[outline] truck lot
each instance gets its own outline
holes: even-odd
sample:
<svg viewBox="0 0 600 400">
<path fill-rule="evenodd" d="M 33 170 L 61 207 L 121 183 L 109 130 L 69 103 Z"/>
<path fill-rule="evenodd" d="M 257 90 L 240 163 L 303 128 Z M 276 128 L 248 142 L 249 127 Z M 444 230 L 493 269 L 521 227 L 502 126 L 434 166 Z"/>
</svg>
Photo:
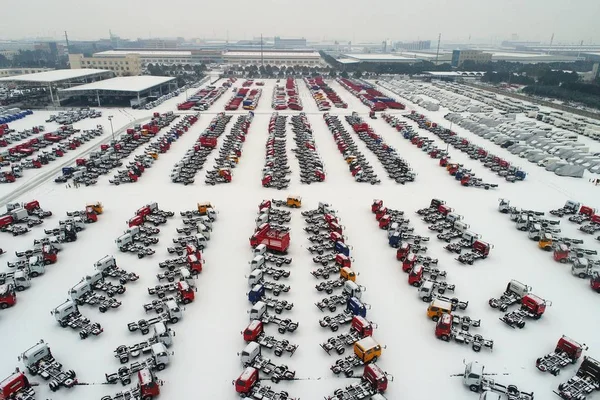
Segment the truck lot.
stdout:
<svg viewBox="0 0 600 400">
<path fill-rule="evenodd" d="M 291 275 L 278 281 L 292 288 L 274 298 L 295 304 L 281 315 L 299 324 L 296 331 L 277 336 L 297 345 L 291 357 L 288 351 L 270 360 L 294 370 L 296 380 L 265 384 L 289 394 L 289 399 L 320 399 L 359 381 L 332 373 L 330 368 L 335 359 L 353 354 L 349 347 L 343 356 L 320 348 L 330 337 L 349 331 L 346 325 L 335 333 L 318 325 L 322 317 L 343 312 L 345 302 L 333 314 L 314 305 L 327 295 L 314 289 L 321 280 L 309 273 L 322 265 L 314 263 L 302 211 L 317 208 L 319 202 L 329 203 L 336 211 L 351 250 L 352 268 L 359 273 L 355 281 L 367 288 L 368 320 L 377 324 L 373 335 L 384 348 L 376 366 L 394 377 L 384 394 L 387 399 L 435 399 L 431 386 L 447 400 L 479 399 L 463 381 L 464 361 L 475 371 L 485 365 L 485 373 L 498 375 L 494 386 L 513 385 L 539 399 L 555 399 L 560 385 L 576 375 L 585 356 L 593 357 L 580 370 L 593 370 L 600 355 L 599 316 L 596 310 L 600 295 L 592 290 L 588 279 L 569 277 L 571 266 L 553 260 L 552 253 L 541 250 L 505 215 L 498 212 L 498 198 L 511 200 L 511 206 L 547 213 L 571 200 L 600 209 L 600 188 L 589 181 L 599 176 L 586 171 L 583 178 L 560 177 L 454 123 L 451 129 L 459 135 L 522 168 L 527 173 L 524 181 L 512 184 L 450 145 L 448 161 L 466 165 L 474 176 L 499 187 L 481 191 L 458 184 L 438 162 L 408 140 L 378 114 L 371 120 L 369 107 L 336 81 L 326 77 L 325 81 L 347 106 L 321 110 L 306 83 L 296 78 L 297 97 L 303 107 L 325 175 L 324 182 L 301 183 L 302 169 L 292 150 L 298 145 L 290 121 L 301 112 L 288 109 L 276 111 L 287 118 L 285 152 L 290 170 L 288 187 L 282 190 L 261 186 L 270 119 L 276 110 L 270 98 L 276 86 L 286 86 L 286 80 L 260 79 L 248 89 L 262 89 L 262 98 L 250 109 L 224 110 L 236 89 L 246 80 L 240 78 L 204 111 L 177 110 L 177 105 L 187 102 L 184 93 L 150 110 L 100 109 L 102 116 L 72 123 L 75 129 L 92 129 L 102 124 L 104 133 L 38 170 L 26 170 L 15 183 L 0 184 L 0 215 L 8 203 L 25 203 L 35 199 L 54 214 L 19 237 L 0 231 L 0 272 L 8 272 L 7 262 L 16 261 L 15 252 L 32 248 L 32 241 L 46 236 L 43 230 L 55 227 L 68 211 L 83 209 L 89 202 L 102 201 L 105 211 L 71 244 L 65 245 L 55 262 L 25 290 L 17 292 L 17 304 L 0 311 L 1 350 L 0 381 L 13 373 L 16 365 L 28 374 L 18 356 L 43 339 L 66 372 L 76 371 L 76 386 L 53 393 L 39 377 L 27 377 L 43 384 L 34 387 L 36 399 L 99 399 L 126 389 L 119 384 L 105 386 L 106 376 L 122 367 L 114 349 L 154 340 L 128 330 L 128 323 L 156 317 L 141 306 L 153 302 L 147 288 L 170 282 L 156 280 L 159 262 L 178 256 L 167 252 L 173 238 L 182 232 L 180 211 L 195 209 L 196 203 L 210 202 L 219 213 L 206 248 L 206 263 L 195 281 L 197 290 L 193 304 L 182 305 L 183 319 L 169 326 L 174 332 L 167 369 L 155 373 L 162 382 L 160 398 L 172 399 L 196 396 L 226 400 L 240 398 L 231 384 L 243 371 L 238 354 L 247 346 L 240 333 L 248 324 L 249 261 L 253 256 L 248 240 L 256 226 L 257 205 L 266 199 L 284 199 L 289 195 L 301 196 L 302 208 L 291 210 L 289 252 L 292 264 L 280 267 Z M 456 285 L 456 297 L 469 302 L 465 313 L 482 322 L 472 333 L 493 339 L 493 351 L 473 352 L 471 347 L 436 339 L 435 325 L 427 315 L 427 305 L 406 282 L 407 277 L 369 207 L 378 198 L 390 209 L 403 211 L 416 235 L 430 236 L 425 255 L 439 260 L 436 266 L 447 272 L 449 282 Z M 63 168 L 111 141 L 110 114 L 115 136 L 149 120 L 155 112 L 184 115 L 200 113 L 198 121 L 144 172 L 144 179 L 125 185 L 110 185 L 110 175 L 101 175 L 94 186 L 76 186 L 53 182 Z M 114 255 L 119 267 L 140 277 L 127 284 L 120 306 L 104 313 L 96 307 L 82 306 L 82 314 L 102 326 L 103 334 L 82 339 L 70 329 L 64 330 L 49 311 L 66 300 L 69 290 L 106 255 Z M 423 83 L 420 104 L 370 80 L 379 91 L 407 107 L 384 110 L 445 151 L 447 143 L 406 116 L 412 110 L 443 127 L 451 127 L 445 114 L 478 115 L 491 109 L 466 96 L 461 109 L 451 100 L 451 85 L 439 87 Z M 432 198 L 442 199 L 492 246 L 489 257 L 472 265 L 460 263 L 415 212 L 429 204 Z M 541 318 L 514 330 L 498 319 L 503 315 L 488 305 L 489 298 L 498 297 L 511 279 L 526 283 L 551 303 Z M 139 259 L 134 252 L 120 252 L 115 243 L 137 208 L 152 201 L 176 214 L 160 227 L 159 243 L 148 245 L 156 253 Z M 170 173 L 219 113 L 233 116 L 192 185 L 173 184 Z M 206 173 L 214 168 L 222 146 L 237 118 L 255 114 L 244 136 L 242 152 L 230 169 L 232 179 L 226 186 L 205 184 Z M 324 112 L 337 117 L 381 182 L 373 185 L 356 182 L 324 119 Z M 415 182 L 398 183 L 349 123 L 360 118 L 415 171 Z M 587 346 L 577 364 L 565 366 L 558 375 L 542 373 L 536 366 L 537 359 L 551 353 L 562 334 Z M 45 122 L 53 112 L 39 111 L 8 125 L 17 131 L 44 124 L 46 133 L 60 128 L 55 122 Z M 584 240 L 586 248 L 600 250 L 600 241 L 578 230 L 579 226 L 563 217 L 559 226 L 566 237 Z M 600 151 L 598 142 L 580 136 L 590 152 Z M 124 160 L 125 164 L 144 152 L 142 145 Z M 515 120 L 528 121 L 526 106 Z M 468 383 L 486 387 L 487 378 Z M 188 89 L 189 97 L 200 89 Z M 267 325 L 269 335 L 278 333 Z M 221 88 L 224 78 L 213 84 Z M 548 357 L 555 363 L 561 356 Z"/>
</svg>

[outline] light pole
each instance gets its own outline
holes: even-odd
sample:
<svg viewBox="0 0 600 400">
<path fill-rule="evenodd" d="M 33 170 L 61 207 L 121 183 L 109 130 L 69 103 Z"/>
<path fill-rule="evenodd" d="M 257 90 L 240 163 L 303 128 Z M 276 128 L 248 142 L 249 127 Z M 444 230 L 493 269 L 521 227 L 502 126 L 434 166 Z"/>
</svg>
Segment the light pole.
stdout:
<svg viewBox="0 0 600 400">
<path fill-rule="evenodd" d="M 114 131 L 112 122 L 113 116 L 112 115 L 108 116 L 108 118 L 109 121 L 111 126 L 111 130 L 113 142 L 115 141 Z"/>
</svg>

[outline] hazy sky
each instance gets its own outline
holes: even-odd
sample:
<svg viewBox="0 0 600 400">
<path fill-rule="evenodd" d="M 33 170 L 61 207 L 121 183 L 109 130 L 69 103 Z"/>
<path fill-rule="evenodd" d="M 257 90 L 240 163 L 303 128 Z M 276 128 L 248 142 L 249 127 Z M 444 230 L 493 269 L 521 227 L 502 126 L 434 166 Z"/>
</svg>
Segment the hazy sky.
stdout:
<svg viewBox="0 0 600 400">
<path fill-rule="evenodd" d="M 341 39 L 359 41 L 380 41 L 387 38 L 395 40 L 437 39 L 437 34 L 441 32 L 443 41 L 467 41 L 470 35 L 473 40 L 499 41 L 510 38 L 511 34 L 518 34 L 521 40 L 548 41 L 555 32 L 555 43 L 566 42 L 593 41 L 600 44 L 600 0 L 370 0 L 222 0 L 218 1 L 188 0 L 103 0 L 91 2 L 79 0 L 28 0 L 12 2 L 2 7 L 2 17 L 0 25 L 0 39 L 14 39 L 39 36 L 59 37 L 65 29 L 72 39 L 95 39 L 108 37 L 108 29 L 124 38 L 177 37 L 225 38 L 228 31 L 230 39 L 249 39 L 262 33 L 267 36 L 305 37 L 309 39 Z"/>
</svg>

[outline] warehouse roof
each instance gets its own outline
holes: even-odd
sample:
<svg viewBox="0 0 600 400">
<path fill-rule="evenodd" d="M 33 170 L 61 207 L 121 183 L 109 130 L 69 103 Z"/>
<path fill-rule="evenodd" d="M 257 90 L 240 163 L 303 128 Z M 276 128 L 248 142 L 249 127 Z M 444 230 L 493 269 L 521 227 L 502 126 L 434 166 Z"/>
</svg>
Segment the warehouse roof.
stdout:
<svg viewBox="0 0 600 400">
<path fill-rule="evenodd" d="M 95 90 L 100 91 L 116 91 L 137 93 L 171 81 L 175 81 L 175 78 L 170 77 L 148 76 L 132 76 L 130 77 L 118 77 L 73 87 L 62 90 L 62 92 L 91 91 Z"/>
<path fill-rule="evenodd" d="M 342 57 L 356 60 L 360 62 L 388 63 L 412 63 L 421 61 L 419 58 L 399 56 L 394 54 L 351 54 L 344 54 Z"/>
<path fill-rule="evenodd" d="M 358 60 L 346 58 L 339 58 L 341 59 L 336 59 L 336 61 L 342 64 L 354 64 L 358 63 Z"/>
<path fill-rule="evenodd" d="M 55 83 L 88 77 L 100 74 L 112 74 L 112 72 L 110 71 L 98 69 L 63 69 L 59 70 L 53 70 L 44 72 L 0 78 L 0 82 L 8 81 L 26 83 Z"/>
<path fill-rule="evenodd" d="M 176 51 L 170 50 L 166 51 L 156 50 L 109 50 L 107 51 L 99 52 L 94 54 L 94 56 L 100 56 L 98 57 L 107 56 L 118 56 L 127 55 L 154 56 L 191 56 L 192 52 L 190 51 Z"/>
<path fill-rule="evenodd" d="M 262 56 L 265 58 L 271 58 L 275 57 L 286 58 L 320 58 L 320 54 L 316 51 L 304 52 L 279 52 L 263 51 Z M 223 56 L 248 57 L 261 56 L 261 51 L 250 52 L 248 51 L 228 51 L 223 53 Z"/>
<path fill-rule="evenodd" d="M 405 60 L 412 60 L 413 58 L 404 57 L 391 54 L 345 54 L 344 57 L 350 58 L 367 61 L 384 61 Z"/>
</svg>

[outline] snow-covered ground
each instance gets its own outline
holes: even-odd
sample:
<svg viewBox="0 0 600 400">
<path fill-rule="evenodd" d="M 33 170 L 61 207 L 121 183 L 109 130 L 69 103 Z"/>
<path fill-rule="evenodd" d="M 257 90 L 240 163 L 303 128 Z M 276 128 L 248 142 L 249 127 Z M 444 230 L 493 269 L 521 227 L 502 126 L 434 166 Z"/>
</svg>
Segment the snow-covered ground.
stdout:
<svg viewBox="0 0 600 400">
<path fill-rule="evenodd" d="M 495 192 L 462 187 L 433 160 L 403 138 L 381 119 L 368 120 L 368 108 L 336 82 L 330 84 L 349 105 L 348 109 L 332 109 L 330 113 L 343 115 L 356 111 L 418 171 L 417 181 L 403 186 L 390 181 L 376 157 L 355 135 L 355 141 L 383 182 L 377 186 L 355 183 L 303 81 L 298 81 L 299 93 L 313 129 L 318 152 L 323 158 L 327 174 L 326 183 L 300 185 L 298 164 L 292 153 L 292 131 L 288 128 L 288 157 L 292 170 L 290 190 L 280 191 L 262 188 L 260 182 L 274 80 L 267 80 L 231 183 L 210 187 L 203 184 L 206 172 L 213 164 L 214 152 L 196 177 L 196 185 L 185 186 L 169 183 L 170 169 L 190 147 L 215 114 L 222 111 L 231 94 L 226 92 L 207 112 L 202 112 L 199 121 L 145 172 L 139 182 L 115 187 L 103 176 L 95 187 L 68 188 L 49 180 L 31 185 L 26 193 L 19 193 L 19 187 L 54 165 L 31 171 L 13 185 L 0 185 L 0 197 L 14 201 L 37 200 L 54 214 L 43 226 L 53 228 L 68 210 L 82 209 L 88 201 L 103 201 L 105 213 L 59 254 L 59 260 L 25 292 L 19 293 L 17 306 L 0 312 L 0 377 L 8 376 L 19 363 L 17 356 L 43 337 L 66 368 L 77 371 L 80 382 L 91 384 L 51 394 L 46 385 L 36 387 L 37 399 L 93 399 L 122 390 L 121 385 L 103 385 L 105 373 L 115 372 L 120 366 L 112 351 L 119 345 L 143 341 L 143 335 L 128 332 L 126 323 L 146 317 L 140 304 L 151 300 L 146 288 L 157 284 L 158 262 L 169 257 L 165 248 L 182 222 L 178 215 L 162 226 L 156 255 L 144 259 L 118 252 L 113 240 L 126 228 L 125 222 L 142 205 L 156 200 L 162 209 L 178 211 L 195 208 L 197 202 L 209 201 L 220 211 L 208 246 L 204 253 L 208 263 L 197 282 L 196 301 L 186 307 L 182 321 L 172 327 L 176 332 L 171 365 L 157 375 L 163 380 L 161 399 L 189 398 L 191 392 L 203 399 L 237 399 L 231 382 L 243 371 L 238 354 L 245 345 L 240 333 L 248 322 L 247 278 L 251 256 L 248 238 L 253 232 L 257 206 L 263 198 L 283 198 L 289 193 L 303 196 L 303 209 L 315 208 L 320 200 L 328 202 L 339 211 L 354 261 L 353 268 L 360 273 L 356 281 L 368 289 L 363 300 L 371 305 L 367 317 L 378 325 L 373 337 L 386 346 L 377 364 L 395 377 L 386 394 L 387 399 L 477 399 L 461 382 L 464 360 L 479 360 L 501 383 L 514 384 L 544 400 L 553 397 L 552 391 L 577 369 L 569 365 L 558 378 L 535 369 L 535 358 L 551 351 L 563 333 L 589 345 L 589 355 L 598 357 L 600 317 L 597 312 L 598 294 L 590 290 L 588 281 L 572 277 L 567 266 L 554 262 L 549 254 L 542 251 L 497 210 L 498 197 L 510 199 L 514 206 L 548 211 L 571 199 L 600 207 L 599 189 L 585 180 L 561 178 L 514 158 L 529 173 L 526 181 L 510 185 L 458 151 L 450 149 L 453 157 L 468 164 L 478 175 L 501 185 Z M 494 352 L 475 353 L 468 347 L 435 339 L 434 324 L 426 316 L 426 307 L 408 281 L 369 208 L 373 199 L 382 198 L 387 207 L 404 210 L 418 234 L 432 236 L 428 252 L 448 274 L 448 281 L 457 285 L 456 296 L 470 302 L 465 314 L 483 321 L 477 332 L 494 341 Z M 295 370 L 298 380 L 272 385 L 302 399 L 320 399 L 351 383 L 328 370 L 337 356 L 328 356 L 318 345 L 334 334 L 317 323 L 324 315 L 313 304 L 325 296 L 313 288 L 318 281 L 308 273 L 317 268 L 306 249 L 309 244 L 300 211 L 292 211 L 290 255 L 292 259 L 289 293 L 280 297 L 295 303 L 288 317 L 300 324 L 298 331 L 286 338 L 301 346 L 291 359 L 271 357 Z M 85 305 L 81 312 L 104 327 L 104 334 L 81 341 L 74 330 L 60 328 L 49 311 L 67 299 L 67 290 L 92 270 L 93 263 L 107 254 L 114 254 L 120 267 L 139 273 L 140 280 L 128 285 L 120 308 L 103 314 Z M 413 212 L 428 205 L 432 197 L 444 199 L 483 239 L 494 245 L 490 258 L 470 266 L 457 263 Z M 553 303 L 541 320 L 529 322 L 523 330 L 512 330 L 497 319 L 502 315 L 487 305 L 488 298 L 499 296 L 511 278 L 531 285 L 535 293 Z M 103 109 L 103 118 L 75 123 L 81 130 L 101 123 L 110 132 L 107 116 L 112 113 L 115 132 L 137 119 L 173 109 L 186 98 L 183 94 L 150 111 Z M 41 226 L 24 236 L 0 235 L 3 262 L 12 260 L 14 251 L 29 248 L 33 239 L 44 236 Z M 578 232 L 575 225 L 565 221 L 561 224 L 565 235 L 585 239 L 587 247 L 599 249 L 599 242 Z M 434 121 L 445 125 L 446 108 L 433 113 L 399 99 Z M 16 129 L 42 124 L 48 113 L 38 112 L 21 121 Z M 485 140 L 456 126 L 458 133 L 486 145 Z M 510 153 L 498 147 L 488 146 L 513 161 Z M 87 148 L 66 154 L 73 158 Z M 269 326 L 267 331 L 280 336 Z"/>
</svg>

